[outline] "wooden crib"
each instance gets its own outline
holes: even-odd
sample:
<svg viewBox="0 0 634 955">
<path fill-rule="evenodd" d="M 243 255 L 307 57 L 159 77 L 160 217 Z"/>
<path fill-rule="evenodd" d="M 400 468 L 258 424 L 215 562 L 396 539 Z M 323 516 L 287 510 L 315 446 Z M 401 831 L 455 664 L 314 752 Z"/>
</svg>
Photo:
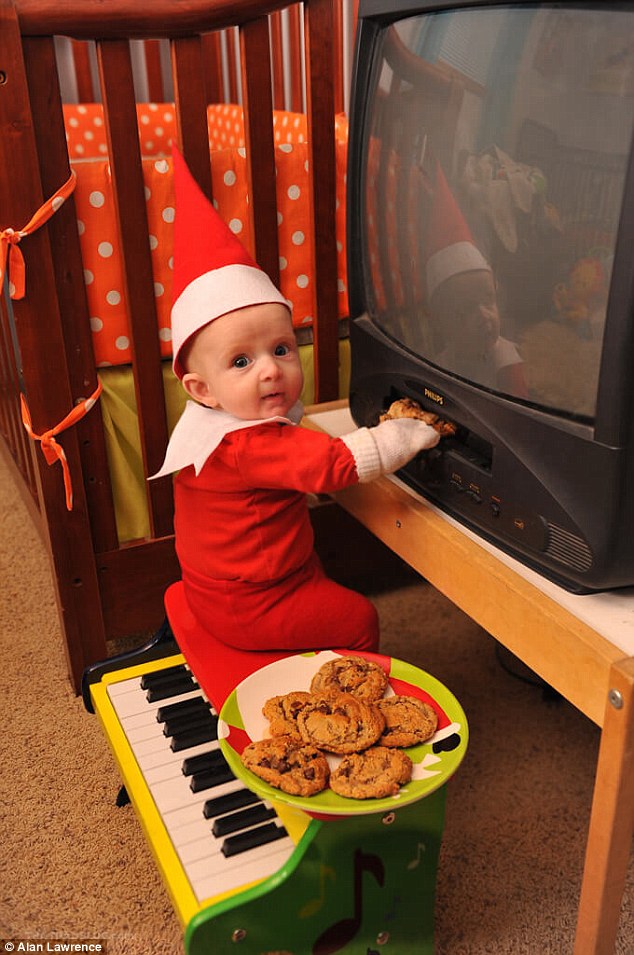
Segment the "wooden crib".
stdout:
<svg viewBox="0 0 634 955">
<path fill-rule="evenodd" d="M 34 214 L 71 176 L 59 74 L 59 37 L 71 38 L 80 96 L 101 100 L 129 320 L 129 344 L 144 478 L 159 469 L 168 439 L 164 361 L 158 336 L 153 276 L 148 232 L 131 41 L 145 41 L 149 82 L 157 83 L 157 44 L 169 48 L 169 83 L 173 94 L 177 141 L 205 193 L 212 195 L 207 117 L 207 104 L 233 97 L 237 82 L 241 90 L 253 255 L 277 284 L 280 279 L 272 116 L 274 108 L 306 109 L 314 311 L 311 327 L 315 401 L 337 398 L 340 324 L 338 315 L 334 114 L 342 107 L 341 4 L 335 0 L 307 0 L 283 15 L 301 31 L 303 54 L 296 44 L 291 78 L 292 104 L 283 101 L 284 80 L 276 50 L 283 0 L 0 0 L 0 229 L 9 267 L 0 306 L 0 430 L 32 511 L 49 546 L 71 678 L 76 689 L 85 666 L 108 655 L 108 640 L 155 628 L 162 621 L 164 589 L 180 575 L 173 544 L 171 478 L 144 483 L 149 530 L 141 539 L 120 541 L 101 402 L 59 436 L 73 488 L 73 510 L 67 510 L 60 462 L 50 467 L 38 440 L 97 390 L 98 380 L 74 196 L 70 196 L 39 229 L 23 229 Z M 25 261 L 25 296 L 11 300 L 8 287 L 20 270 L 13 231 L 29 232 L 18 245 Z M 19 394 L 24 395 L 36 439 L 30 438 L 23 424 Z M 99 90 L 93 90 L 85 53 L 94 50 Z M 224 35 L 224 67 L 218 56 Z"/>
</svg>

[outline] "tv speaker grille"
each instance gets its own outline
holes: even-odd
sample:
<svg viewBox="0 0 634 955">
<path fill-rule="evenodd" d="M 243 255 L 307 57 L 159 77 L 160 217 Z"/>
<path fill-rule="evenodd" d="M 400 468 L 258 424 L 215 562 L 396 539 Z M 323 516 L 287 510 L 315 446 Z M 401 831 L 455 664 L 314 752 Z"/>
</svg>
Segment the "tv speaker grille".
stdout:
<svg viewBox="0 0 634 955">
<path fill-rule="evenodd" d="M 576 570 L 586 572 L 592 565 L 592 553 L 586 542 L 581 538 L 556 524 L 548 523 L 548 545 L 545 552 L 554 559 Z"/>
</svg>

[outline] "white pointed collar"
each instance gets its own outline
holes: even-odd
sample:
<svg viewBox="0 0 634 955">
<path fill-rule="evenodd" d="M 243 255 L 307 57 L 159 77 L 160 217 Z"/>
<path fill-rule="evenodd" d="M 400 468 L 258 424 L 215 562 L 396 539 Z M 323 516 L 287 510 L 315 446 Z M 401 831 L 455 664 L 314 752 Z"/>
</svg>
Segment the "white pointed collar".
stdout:
<svg viewBox="0 0 634 955">
<path fill-rule="evenodd" d="M 187 401 L 185 408 L 171 436 L 162 467 L 150 479 L 164 477 L 189 465 L 193 465 L 197 476 L 211 454 L 218 446 L 226 434 L 237 430 L 277 421 L 293 424 L 298 424 L 304 413 L 303 405 L 298 401 L 289 411 L 287 417 L 277 416 L 265 419 L 248 420 L 240 419 L 224 411 L 209 408 L 192 401 Z"/>
</svg>

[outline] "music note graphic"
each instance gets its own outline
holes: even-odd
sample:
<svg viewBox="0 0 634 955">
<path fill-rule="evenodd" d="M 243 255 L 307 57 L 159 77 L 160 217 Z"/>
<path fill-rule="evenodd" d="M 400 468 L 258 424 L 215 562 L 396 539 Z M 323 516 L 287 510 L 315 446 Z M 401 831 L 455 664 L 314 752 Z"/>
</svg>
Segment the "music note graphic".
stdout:
<svg viewBox="0 0 634 955">
<path fill-rule="evenodd" d="M 417 868 L 420 863 L 422 854 L 427 849 L 423 843 L 417 843 L 417 851 L 416 858 L 410 861 L 407 865 L 407 869 L 410 870 Z"/>
<path fill-rule="evenodd" d="M 326 888 L 326 879 L 330 879 L 333 883 L 336 879 L 336 873 L 334 869 L 328 866 L 321 865 L 319 875 L 319 896 L 306 903 L 300 910 L 298 914 L 299 918 L 309 918 L 322 908 L 325 902 Z"/>
<path fill-rule="evenodd" d="M 331 955 L 342 950 L 356 935 L 360 927 L 362 919 L 363 899 L 362 884 L 364 871 L 371 873 L 376 880 L 379 886 L 383 887 L 385 874 L 384 865 L 379 856 L 367 854 L 358 849 L 354 852 L 354 883 L 353 887 L 354 907 L 354 916 L 343 919 L 328 927 L 316 941 L 312 949 L 312 955 Z"/>
</svg>

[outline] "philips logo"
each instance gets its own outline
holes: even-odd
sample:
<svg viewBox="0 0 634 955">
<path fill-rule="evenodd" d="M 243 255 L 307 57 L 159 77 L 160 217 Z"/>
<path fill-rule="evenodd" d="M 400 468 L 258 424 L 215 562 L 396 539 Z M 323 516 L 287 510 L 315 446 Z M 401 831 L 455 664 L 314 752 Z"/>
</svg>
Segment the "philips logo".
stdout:
<svg viewBox="0 0 634 955">
<path fill-rule="evenodd" d="M 444 405 L 444 400 L 445 400 L 443 396 L 427 388 L 424 388 L 424 396 L 439 405 Z"/>
</svg>

